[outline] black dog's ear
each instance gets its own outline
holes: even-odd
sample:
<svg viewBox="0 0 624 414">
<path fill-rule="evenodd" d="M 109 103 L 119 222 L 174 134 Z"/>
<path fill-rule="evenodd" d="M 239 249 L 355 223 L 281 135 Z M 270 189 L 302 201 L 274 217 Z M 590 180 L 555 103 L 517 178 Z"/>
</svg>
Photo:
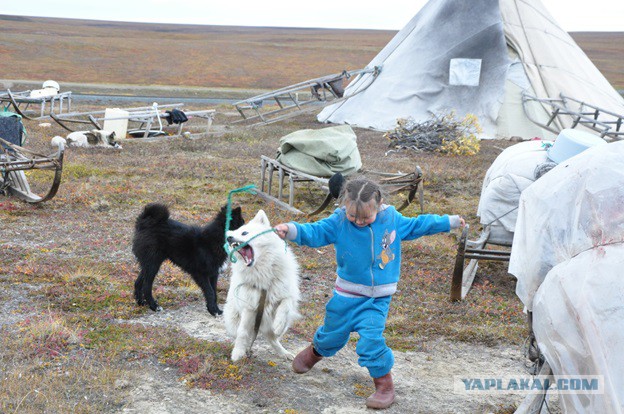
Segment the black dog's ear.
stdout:
<svg viewBox="0 0 624 414">
<path fill-rule="evenodd" d="M 338 172 L 333 175 L 329 180 L 328 184 L 329 188 L 329 191 L 332 196 L 333 197 L 337 199 L 340 195 L 342 188 L 344 184 L 345 180 L 343 176 L 340 172 Z"/>
</svg>

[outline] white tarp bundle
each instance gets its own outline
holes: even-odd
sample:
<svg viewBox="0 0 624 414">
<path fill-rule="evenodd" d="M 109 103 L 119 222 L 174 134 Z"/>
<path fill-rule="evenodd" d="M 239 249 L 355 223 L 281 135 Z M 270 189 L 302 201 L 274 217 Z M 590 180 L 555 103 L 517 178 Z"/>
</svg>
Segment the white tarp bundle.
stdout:
<svg viewBox="0 0 624 414">
<path fill-rule="evenodd" d="M 593 147 L 563 162 L 526 189 L 521 196 L 509 268 L 509 272 L 518 278 L 516 292 L 528 310 L 533 312 L 533 324 L 538 344 L 556 375 L 602 375 L 604 379 L 604 394 L 561 394 L 560 398 L 567 412 L 624 412 L 624 357 L 620 350 L 624 347 L 624 202 L 624 141 Z"/>
<path fill-rule="evenodd" d="M 569 35 L 555 21 L 539 0 L 430 0 L 367 66 L 371 68 L 381 66 L 381 72 L 371 84 L 371 74 L 360 75 L 348 85 L 344 93 L 349 99 L 325 107 L 317 117 L 320 122 L 342 123 L 385 131 L 395 128 L 397 119 L 410 117 L 419 122 L 427 121 L 433 115 L 454 111 L 458 119 L 472 113 L 477 116 L 486 137 L 503 137 L 518 136 L 528 139 L 535 137 L 550 138 L 554 136 L 531 122 L 525 112 L 543 125 L 548 120 L 551 108 L 535 102 L 523 102 L 521 95 L 525 92 L 538 98 L 560 99 L 560 93 L 620 114 L 624 113 L 624 100 L 609 83 Z M 572 117 L 561 117 L 556 123 L 560 130 L 571 125 Z"/>
<path fill-rule="evenodd" d="M 624 242 L 587 250 L 551 269 L 534 296 L 533 305 L 533 327 L 539 347 L 555 374 L 576 378 L 587 375 L 600 375 L 605 394 L 560 394 L 561 405 L 566 413 L 624 413 L 624 316 L 624 278 L 620 269 L 624 269 Z"/>
<path fill-rule="evenodd" d="M 515 228 L 521 192 L 536 180 L 536 170 L 539 166 L 550 163 L 547 157 L 545 142 L 537 140 L 523 142 L 506 148 L 495 160 L 487 171 L 483 183 L 477 214 L 480 218 L 481 225 L 502 225 L 506 231 L 514 233 Z"/>
<path fill-rule="evenodd" d="M 523 191 L 520 199 L 512 252 L 510 259 L 509 272 L 518 278 L 516 293 L 527 308 L 531 311 L 533 295 L 552 267 L 569 259 L 588 249 L 624 241 L 624 140 L 590 148 L 558 165 L 538 181 Z"/>
</svg>

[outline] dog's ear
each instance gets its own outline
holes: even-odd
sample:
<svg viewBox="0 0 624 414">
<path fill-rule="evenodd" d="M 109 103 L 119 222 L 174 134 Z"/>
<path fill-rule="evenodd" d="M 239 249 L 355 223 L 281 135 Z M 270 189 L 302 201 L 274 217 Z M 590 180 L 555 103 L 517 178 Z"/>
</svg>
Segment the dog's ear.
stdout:
<svg viewBox="0 0 624 414">
<path fill-rule="evenodd" d="M 259 223 L 263 225 L 271 227 L 270 226 L 270 222 L 266 214 L 263 210 L 259 210 L 258 212 L 252 221 Z"/>
<path fill-rule="evenodd" d="M 339 199 L 340 195 L 345 182 L 344 176 L 339 172 L 337 172 L 330 178 L 328 184 L 330 193 L 334 198 Z"/>
<path fill-rule="evenodd" d="M 238 206 L 232 209 L 232 218 L 238 218 L 243 221 L 242 210 L 241 206 Z"/>
</svg>

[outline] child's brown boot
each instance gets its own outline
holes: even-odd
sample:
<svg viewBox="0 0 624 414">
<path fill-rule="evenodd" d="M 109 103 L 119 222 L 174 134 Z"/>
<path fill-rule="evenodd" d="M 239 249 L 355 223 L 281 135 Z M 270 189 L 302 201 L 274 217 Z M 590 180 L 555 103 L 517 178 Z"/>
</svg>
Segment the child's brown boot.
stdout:
<svg viewBox="0 0 624 414">
<path fill-rule="evenodd" d="M 393 383 L 391 373 L 390 373 L 378 378 L 373 378 L 376 390 L 374 394 L 367 398 L 366 404 L 367 408 L 382 409 L 388 408 L 394 401 L 395 396 Z"/>
<path fill-rule="evenodd" d="M 295 373 L 299 373 L 300 374 L 308 372 L 313 366 L 323 358 L 322 356 L 316 354 L 312 345 L 311 345 L 306 348 L 297 354 L 295 358 L 292 363 L 292 367 Z"/>
</svg>

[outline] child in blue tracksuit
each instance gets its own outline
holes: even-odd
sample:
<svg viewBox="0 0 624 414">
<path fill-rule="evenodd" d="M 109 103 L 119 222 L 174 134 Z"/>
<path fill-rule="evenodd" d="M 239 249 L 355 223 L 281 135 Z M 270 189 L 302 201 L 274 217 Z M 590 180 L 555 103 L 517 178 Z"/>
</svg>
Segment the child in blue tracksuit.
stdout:
<svg viewBox="0 0 624 414">
<path fill-rule="evenodd" d="M 331 357 L 347 343 L 351 332 L 357 332 L 360 336 L 356 348 L 359 364 L 367 368 L 375 383 L 376 391 L 365 401 L 369 408 L 388 408 L 394 400 L 394 389 L 390 372 L 394 362 L 394 357 L 383 336 L 389 306 L 400 276 L 401 253 L 400 244 L 401 240 L 412 240 L 422 236 L 445 232 L 464 225 L 464 220 L 458 216 L 421 215 L 416 218 L 404 217 L 391 206 L 383 204 L 382 192 L 378 184 L 366 179 L 357 179 L 346 182 L 341 198 L 343 207 L 337 209 L 327 218 L 313 223 L 303 224 L 293 222 L 275 225 L 278 235 L 299 244 L 314 247 L 334 244 L 337 264 L 337 277 L 333 296 L 327 304 L 324 325 L 317 330 L 311 345 L 299 353 L 293 362 L 293 370 L 298 373 L 305 373 L 324 357 Z"/>
</svg>

